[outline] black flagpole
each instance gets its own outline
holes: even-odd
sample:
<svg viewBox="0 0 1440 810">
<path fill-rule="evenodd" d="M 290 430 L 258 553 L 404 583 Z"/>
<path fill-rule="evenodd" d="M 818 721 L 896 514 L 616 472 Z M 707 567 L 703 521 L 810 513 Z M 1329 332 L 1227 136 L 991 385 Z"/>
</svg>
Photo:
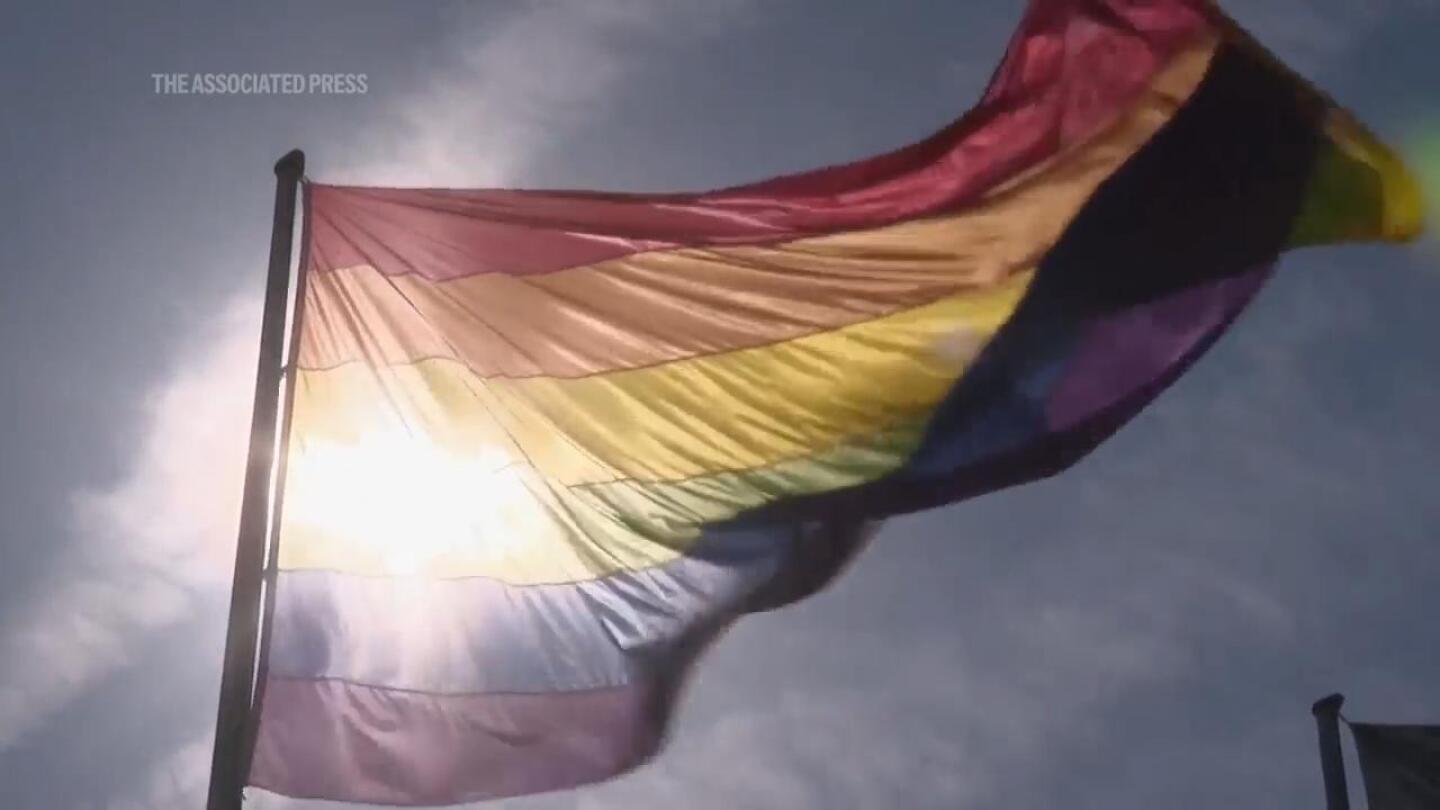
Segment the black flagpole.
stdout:
<svg viewBox="0 0 1440 810">
<path fill-rule="evenodd" d="M 1345 699 L 1339 694 L 1331 694 L 1312 705 L 1312 713 L 1316 720 L 1321 760 L 1328 810 L 1349 810 L 1348 791 L 1344 767 L 1339 727 L 1339 713 Z"/>
<path fill-rule="evenodd" d="M 290 270 L 297 191 L 304 172 L 304 153 L 294 149 L 275 163 L 276 186 L 269 265 L 252 414 L 251 437 L 244 485 L 210 779 L 207 810 L 240 810 L 245 777 L 243 763 L 249 760 L 245 750 L 252 700 L 270 509 L 270 501 L 281 377 L 285 358 L 283 353 L 291 279 Z"/>
</svg>

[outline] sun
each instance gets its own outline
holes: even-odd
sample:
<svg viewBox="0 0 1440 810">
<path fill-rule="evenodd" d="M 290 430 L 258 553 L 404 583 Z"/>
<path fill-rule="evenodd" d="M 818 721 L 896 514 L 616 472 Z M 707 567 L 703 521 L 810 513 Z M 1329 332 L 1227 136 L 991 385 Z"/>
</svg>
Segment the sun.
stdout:
<svg viewBox="0 0 1440 810">
<path fill-rule="evenodd" d="M 514 461 L 497 451 L 482 451 L 463 456 L 443 449 L 421 435 L 392 430 L 367 434 L 350 443 L 297 437 L 290 457 L 284 505 L 285 524 L 321 531 L 373 559 L 381 560 L 388 574 L 414 577 L 445 555 L 463 551 L 468 556 L 499 557 L 506 555 L 520 534 L 509 508 L 528 497 Z"/>
</svg>

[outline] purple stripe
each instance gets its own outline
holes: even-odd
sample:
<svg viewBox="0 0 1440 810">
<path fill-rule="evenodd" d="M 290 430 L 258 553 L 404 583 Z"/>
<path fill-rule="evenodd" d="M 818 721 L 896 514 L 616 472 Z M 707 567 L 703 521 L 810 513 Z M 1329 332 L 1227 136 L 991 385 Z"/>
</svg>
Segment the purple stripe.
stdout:
<svg viewBox="0 0 1440 810">
<path fill-rule="evenodd" d="M 660 725 L 650 705 L 663 690 L 637 683 L 622 688 L 541 695 L 436 696 L 326 681 L 271 679 L 266 690 L 249 784 L 290 797 L 401 805 L 450 804 L 561 789 L 605 779 L 640 763 L 656 749 Z"/>
<path fill-rule="evenodd" d="M 1067 430 L 1111 408 L 1185 363 L 1199 347 L 1208 344 L 1248 303 L 1268 278 L 1268 272 L 1258 271 L 1183 290 L 1175 294 L 1088 324 L 1072 359 L 1050 396 L 1045 414 L 1051 431 Z"/>
</svg>

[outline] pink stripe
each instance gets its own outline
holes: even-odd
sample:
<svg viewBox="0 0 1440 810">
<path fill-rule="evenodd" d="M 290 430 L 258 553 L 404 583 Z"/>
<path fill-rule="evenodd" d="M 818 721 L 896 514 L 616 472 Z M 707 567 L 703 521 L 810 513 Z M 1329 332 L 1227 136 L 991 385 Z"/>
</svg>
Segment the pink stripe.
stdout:
<svg viewBox="0 0 1440 810">
<path fill-rule="evenodd" d="M 882 225 L 962 209 L 998 184 L 1089 138 L 1127 108 L 1178 50 L 1213 28 L 1205 0 L 1034 0 L 980 104 L 951 126 L 920 143 L 875 158 L 734 188 L 698 194 L 645 195 L 504 190 L 381 189 L 314 185 L 310 231 L 312 269 L 319 272 L 368 263 L 389 276 L 411 273 L 438 280 L 480 273 L 527 274 L 549 272 L 646 251 L 691 246 L 753 244 Z"/>
<path fill-rule="evenodd" d="M 661 721 L 647 710 L 656 690 L 639 686 L 578 692 L 438 696 L 355 685 L 338 681 L 296 680 L 272 677 L 267 683 L 249 785 L 292 797 L 400 805 L 449 804 L 554 790 L 602 780 L 639 764 L 655 750 Z"/>
</svg>

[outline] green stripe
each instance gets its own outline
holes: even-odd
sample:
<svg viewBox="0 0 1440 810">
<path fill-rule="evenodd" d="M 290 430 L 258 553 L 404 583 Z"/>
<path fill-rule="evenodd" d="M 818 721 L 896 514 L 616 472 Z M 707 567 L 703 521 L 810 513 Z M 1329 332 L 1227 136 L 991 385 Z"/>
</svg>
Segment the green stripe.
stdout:
<svg viewBox="0 0 1440 810">
<path fill-rule="evenodd" d="M 929 415 L 806 457 L 793 459 L 754 469 L 702 475 L 675 482 L 647 483 L 626 481 L 571 487 L 568 492 L 601 514 L 606 514 L 641 536 L 666 545 L 685 544 L 698 537 L 702 525 L 731 518 L 747 510 L 782 499 L 846 488 L 878 479 L 898 468 L 920 445 Z"/>
</svg>

